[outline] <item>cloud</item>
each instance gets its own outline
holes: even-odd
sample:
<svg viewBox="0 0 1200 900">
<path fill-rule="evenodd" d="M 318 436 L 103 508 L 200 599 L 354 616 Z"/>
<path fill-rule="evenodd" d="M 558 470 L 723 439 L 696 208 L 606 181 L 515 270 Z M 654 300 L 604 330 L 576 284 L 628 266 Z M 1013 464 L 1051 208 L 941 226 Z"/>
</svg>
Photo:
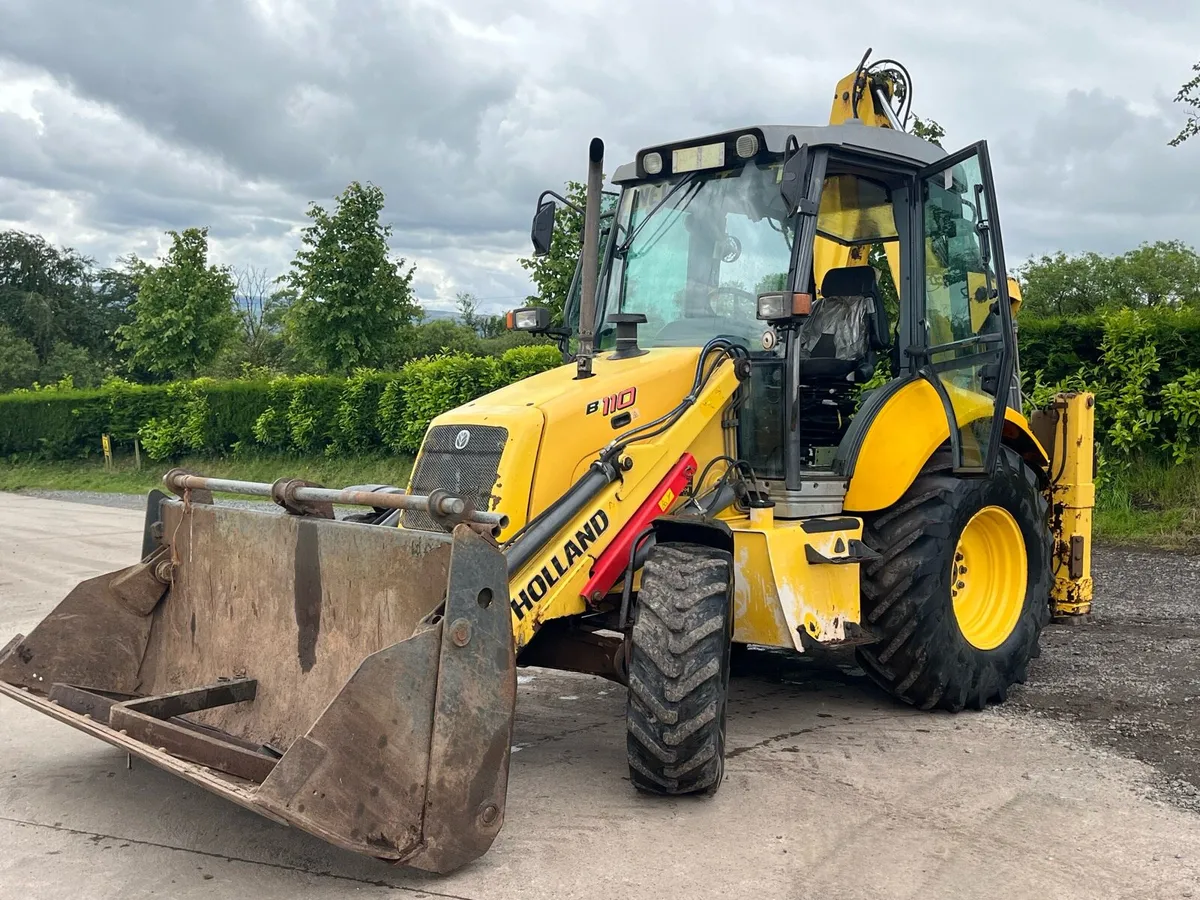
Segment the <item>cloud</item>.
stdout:
<svg viewBox="0 0 1200 900">
<path fill-rule="evenodd" d="M 25 227 L 108 261 L 129 251 L 153 254 L 165 229 L 209 224 L 216 256 L 233 264 L 285 270 L 310 201 L 328 202 L 352 179 L 373 181 L 386 191 L 395 252 L 418 265 L 416 283 L 424 303 L 447 307 L 458 290 L 471 290 L 494 310 L 515 304 L 531 289 L 516 259 L 527 251 L 528 221 L 537 192 L 583 175 L 587 142 L 595 133 L 607 140 L 610 173 L 642 146 L 757 122 L 821 122 L 827 115 L 832 85 L 856 63 L 867 43 L 907 64 L 916 81 L 915 109 L 945 126 L 951 146 L 987 138 L 993 150 L 1009 259 L 1062 248 L 1120 251 L 1144 239 L 1176 237 L 1200 245 L 1200 213 L 1189 180 L 1200 146 L 1165 147 L 1182 117 L 1169 101 L 1194 61 L 1200 7 L 1185 0 L 1146 0 L 1135 7 L 1113 0 L 1010 0 L 983 7 L 928 0 L 740 4 L 715 0 L 682 6 L 669 0 L 533 0 L 519 5 L 495 0 L 226 0 L 148 5 L 137 0 L 0 0 L 0 227 Z"/>
<path fill-rule="evenodd" d="M 1143 241 L 1182 239 L 1200 243 L 1200 193 L 1194 189 L 1197 166 L 1195 148 L 1174 149 L 1167 145 L 1179 128 L 1168 103 L 1161 102 L 1151 111 L 1142 114 L 1130 103 L 1097 90 L 1072 90 L 1062 103 L 1035 118 L 1024 142 L 997 163 L 997 178 L 1008 204 L 1002 215 L 1007 235 L 1010 222 L 1018 224 L 1009 243 L 1021 256 L 1049 250 L 1121 252 Z"/>
</svg>

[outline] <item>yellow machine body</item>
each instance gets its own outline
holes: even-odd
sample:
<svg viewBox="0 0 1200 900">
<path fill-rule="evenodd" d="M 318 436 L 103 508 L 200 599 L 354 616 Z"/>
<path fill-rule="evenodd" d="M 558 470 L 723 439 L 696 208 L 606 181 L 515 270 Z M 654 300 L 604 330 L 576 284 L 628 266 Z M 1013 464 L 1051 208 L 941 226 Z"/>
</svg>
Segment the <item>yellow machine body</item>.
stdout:
<svg viewBox="0 0 1200 900">
<path fill-rule="evenodd" d="M 868 431 L 846 493 L 845 514 L 818 521 L 774 519 L 752 522 L 750 516 L 728 513 L 721 517 L 732 530 L 735 548 L 735 637 L 742 642 L 800 650 L 811 642 L 837 644 L 846 641 L 846 626 L 859 624 L 859 566 L 855 563 L 833 566 L 806 563 L 806 544 L 827 557 L 843 555 L 850 539 L 862 538 L 862 519 L 853 514 L 888 508 L 905 492 L 934 452 L 949 439 L 949 426 L 936 393 L 927 381 L 917 379 L 898 389 L 877 414 Z M 598 356 L 592 378 L 577 381 L 574 368 L 566 365 L 501 389 L 435 419 L 430 426 L 486 425 L 504 427 L 508 434 L 491 499 L 491 508 L 507 514 L 510 524 L 500 537 L 503 542 L 569 490 L 613 436 L 610 415 L 603 415 L 603 398 L 626 395 L 632 423 L 653 420 L 677 404 L 690 388 L 699 353 L 695 348 L 660 348 L 631 361 Z M 543 622 L 583 614 L 590 606 L 580 592 L 594 563 L 616 536 L 622 523 L 639 508 L 682 454 L 691 453 L 701 465 L 730 451 L 730 436 L 721 423 L 739 386 L 730 364 L 724 362 L 697 404 L 677 424 L 659 437 L 632 445 L 627 453 L 630 468 L 562 533 L 571 537 L 602 512 L 606 525 L 561 575 L 554 565 L 566 560 L 560 540 L 513 575 L 510 583 L 517 650 L 529 645 Z M 1002 440 L 1039 468 L 1045 468 L 1048 456 L 1023 416 L 1009 408 Z M 992 413 L 978 394 L 949 391 L 960 427 Z M 554 581 L 534 604 L 521 604 L 534 577 Z M 839 527 L 825 531 L 829 520 Z"/>
<path fill-rule="evenodd" d="M 726 512 L 721 517 L 732 531 L 735 560 L 735 640 L 802 651 L 808 643 L 842 643 L 859 622 L 859 564 L 811 565 L 806 561 L 806 546 L 828 557 L 844 554 L 849 540 L 862 538 L 861 514 L 886 509 L 903 495 L 935 452 L 949 440 L 950 430 L 939 396 L 928 381 L 916 378 L 893 393 L 871 422 L 848 482 L 843 515 L 830 517 L 837 529 L 807 531 L 804 522 Z M 595 358 L 593 378 L 576 379 L 574 367 L 564 366 L 501 389 L 437 418 L 430 426 L 491 425 L 506 428 L 508 437 L 490 499 L 491 508 L 506 513 L 510 523 L 499 539 L 510 539 L 575 484 L 617 432 L 615 417 L 622 414 L 621 428 L 653 420 L 670 410 L 689 391 L 699 355 L 695 348 L 658 348 L 634 359 Z M 601 512 L 608 525 L 561 577 L 553 566 L 564 559 L 556 543 L 512 576 L 513 624 L 518 650 L 528 646 L 544 621 L 581 615 L 591 608 L 581 592 L 591 567 L 616 536 L 621 524 L 646 501 L 668 470 L 685 452 L 694 456 L 701 468 L 723 454 L 734 454 L 733 436 L 724 424 L 738 385 L 727 362 L 696 406 L 666 433 L 628 448 L 629 471 L 562 533 L 572 535 Z M 863 91 L 854 106 L 856 71 L 838 83 L 828 123 L 835 126 L 856 118 L 868 127 L 893 127 L 870 91 Z M 1049 455 L 1022 414 L 1006 408 L 1001 440 L 1039 471 L 1048 472 Z M 867 246 L 850 247 L 817 235 L 812 259 L 816 285 L 830 269 L 868 264 Z M 964 440 L 971 441 L 970 423 L 993 413 L 984 396 L 948 384 L 944 385 Z M 878 213 L 858 209 L 855 197 L 839 192 L 847 186 L 833 184 L 822 193 L 821 216 L 833 216 L 853 231 L 852 217 Z M 539 572 L 556 577 L 536 603 L 520 601 Z M 895 285 L 901 283 L 899 244 L 883 244 Z M 988 302 L 971 303 L 973 329 L 987 314 Z M 1007 279 L 1014 314 L 1020 307 L 1019 284 Z M 983 274 L 971 274 L 972 297 L 984 282 Z M 715 481 L 719 470 L 694 491 L 700 494 Z M 1090 524 L 1090 512 L 1081 515 L 1079 530 Z"/>
<path fill-rule="evenodd" d="M 803 651 L 811 642 L 833 645 L 845 643 L 860 620 L 858 562 L 841 565 L 812 565 L 806 559 L 806 546 L 831 559 L 840 556 L 850 540 L 862 537 L 862 520 L 849 516 L 824 519 L 778 522 L 769 516 L 759 523 L 746 518 L 732 521 L 736 574 L 734 596 L 734 641 Z"/>
<path fill-rule="evenodd" d="M 491 509 L 502 509 L 509 517 L 509 526 L 498 536 L 502 543 L 518 531 L 529 519 L 546 509 L 569 489 L 617 433 L 612 424 L 615 415 L 628 415 L 628 428 L 655 419 L 674 407 L 690 389 L 700 348 L 652 349 L 634 363 L 610 360 L 603 354 L 594 361 L 594 376 L 581 382 L 574 380 L 575 371 L 570 365 L 547 371 L 502 388 L 436 418 L 430 425 L 489 425 L 507 428 L 508 436 L 492 492 Z M 692 439 L 672 441 L 681 452 L 692 445 L 697 459 L 707 459 L 727 452 L 719 416 L 706 423 Z M 603 405 L 607 398 L 616 398 L 622 409 L 605 414 Z M 641 483 L 645 468 L 630 470 L 626 481 Z"/>
<path fill-rule="evenodd" d="M 657 417 L 676 404 L 690 386 L 699 353 L 694 348 L 653 349 L 634 363 L 597 358 L 594 377 L 580 383 L 567 365 L 502 389 L 435 419 L 430 427 L 481 424 L 505 427 L 509 435 L 493 491 L 493 509 L 507 513 L 511 524 L 499 537 L 503 541 L 566 492 L 613 436 L 607 417 L 588 410 L 594 398 L 635 392 L 635 421 Z M 830 517 L 834 530 L 803 522 L 753 521 L 743 514 L 724 517 L 732 531 L 739 574 L 736 580 L 736 639 L 750 643 L 803 650 L 804 641 L 841 642 L 848 626 L 858 622 L 858 565 L 822 566 L 805 563 L 806 543 L 828 557 L 844 554 L 847 540 L 861 538 L 862 521 L 853 517 Z M 553 542 L 511 577 L 510 592 L 517 649 L 525 648 L 547 620 L 581 615 L 590 608 L 581 591 L 597 558 L 607 549 L 632 510 L 637 510 L 685 451 L 703 463 L 728 451 L 722 417 L 739 386 L 731 365 L 724 363 L 691 411 L 661 437 L 635 444 L 628 449 L 628 471 L 562 530 L 568 539 L 589 526 L 596 535 L 581 557 L 567 564 L 561 541 Z M 542 584 L 554 579 L 540 598 L 526 606 L 535 577 Z"/>
</svg>

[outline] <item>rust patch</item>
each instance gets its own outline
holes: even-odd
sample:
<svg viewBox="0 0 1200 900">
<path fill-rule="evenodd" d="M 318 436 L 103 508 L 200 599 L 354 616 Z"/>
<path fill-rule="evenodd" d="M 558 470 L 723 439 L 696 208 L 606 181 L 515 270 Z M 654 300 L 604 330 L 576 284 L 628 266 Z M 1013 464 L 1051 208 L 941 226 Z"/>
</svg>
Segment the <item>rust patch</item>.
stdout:
<svg viewBox="0 0 1200 900">
<path fill-rule="evenodd" d="M 319 532 L 314 522 L 302 520 L 298 524 L 294 569 L 294 586 L 295 616 L 297 628 L 297 653 L 302 672 L 308 673 L 316 662 L 316 649 L 320 631 L 322 598 L 323 591 L 319 552 Z"/>
</svg>

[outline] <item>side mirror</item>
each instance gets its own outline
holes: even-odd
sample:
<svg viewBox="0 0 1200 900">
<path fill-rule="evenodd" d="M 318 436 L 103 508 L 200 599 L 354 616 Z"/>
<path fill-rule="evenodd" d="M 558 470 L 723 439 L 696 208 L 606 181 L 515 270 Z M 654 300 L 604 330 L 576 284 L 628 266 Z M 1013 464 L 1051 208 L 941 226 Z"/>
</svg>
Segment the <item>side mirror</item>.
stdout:
<svg viewBox="0 0 1200 900">
<path fill-rule="evenodd" d="M 531 239 L 534 249 L 534 257 L 548 256 L 551 248 L 554 226 L 555 204 L 553 200 L 545 200 L 539 204 L 533 218 L 531 230 Z"/>
<path fill-rule="evenodd" d="M 786 204 L 789 216 L 795 213 L 799 208 L 806 195 L 809 163 L 809 151 L 807 145 L 798 145 L 783 162 L 780 186 L 780 192 Z M 795 144 L 795 137 L 789 137 L 789 144 Z"/>
</svg>

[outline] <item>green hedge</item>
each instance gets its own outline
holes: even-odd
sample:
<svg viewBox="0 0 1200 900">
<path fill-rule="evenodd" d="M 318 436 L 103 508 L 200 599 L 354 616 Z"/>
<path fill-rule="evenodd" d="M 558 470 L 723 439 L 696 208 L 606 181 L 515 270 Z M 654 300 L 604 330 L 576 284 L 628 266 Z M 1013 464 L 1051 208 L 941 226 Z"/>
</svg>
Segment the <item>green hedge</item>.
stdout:
<svg viewBox="0 0 1200 900">
<path fill-rule="evenodd" d="M 1018 318 L 1021 366 L 1025 373 L 1041 371 L 1048 382 L 1057 382 L 1103 363 L 1106 316 L 1096 316 L 1037 319 Z M 1153 379 L 1154 385 L 1161 386 L 1181 378 L 1187 372 L 1200 370 L 1200 311 L 1191 310 L 1159 309 L 1131 312 L 1146 330 L 1146 336 L 1156 349 L 1160 365 Z M 1107 317 L 1110 321 L 1115 314 L 1111 312 Z"/>
<path fill-rule="evenodd" d="M 55 456 L 69 456 L 75 453 L 81 441 L 80 430 L 82 422 L 96 420 L 104 398 L 100 392 L 74 392 L 73 403 L 62 403 L 59 399 L 36 394 L 5 396 L 0 411 L 0 447 L 4 447 L 7 453 L 49 453 Z"/>
<path fill-rule="evenodd" d="M 99 389 L 81 390 L 24 392 L 0 396 L 0 455 L 30 455 L 48 458 L 70 458 L 100 452 L 100 434 L 108 433 L 117 441 L 130 441 L 144 422 L 167 411 L 170 406 L 169 392 L 166 386 L 139 386 L 119 382 Z"/>
<path fill-rule="evenodd" d="M 114 380 L 95 390 L 51 389 L 0 396 L 0 456 L 72 457 L 98 453 L 102 433 L 127 446 L 138 435 L 151 459 L 165 459 L 183 452 L 221 454 L 266 450 L 309 454 L 386 450 L 415 453 L 431 418 L 499 387 L 561 363 L 554 347 L 535 345 L 512 348 L 498 358 L 455 354 L 413 361 L 397 372 L 358 371 L 348 378 L 293 376 L 270 380 L 194 381 L 147 387 Z M 1089 389 L 1097 394 L 1097 432 L 1106 464 L 1132 458 L 1137 454 L 1164 452 L 1183 462 L 1200 449 L 1200 312 L 1188 310 L 1125 310 L 1102 316 L 1020 321 L 1021 362 L 1026 392 L 1037 407 L 1057 389 Z"/>
<path fill-rule="evenodd" d="M 166 459 L 185 452 L 221 455 L 258 449 L 309 454 L 386 450 L 415 452 L 432 417 L 506 384 L 561 364 L 560 352 L 548 345 L 513 347 L 498 358 L 450 355 L 410 362 L 398 372 L 358 371 L 349 377 L 291 376 L 268 380 L 199 380 L 155 386 L 134 385 L 117 379 L 94 391 L 51 389 L 0 396 L 0 456 L 30 456 L 58 459 L 99 453 L 101 434 L 109 433 L 119 445 L 139 437 L 150 459 Z"/>
<path fill-rule="evenodd" d="M 1200 315 L 1193 311 L 1123 309 L 1094 318 L 1022 321 L 1020 339 L 1023 386 L 1033 408 L 1041 407 L 1059 390 L 1089 390 L 1096 395 L 1096 432 L 1102 472 L 1113 466 L 1120 468 L 1145 455 L 1167 454 L 1179 464 L 1193 457 L 1200 446 Z"/>
</svg>

